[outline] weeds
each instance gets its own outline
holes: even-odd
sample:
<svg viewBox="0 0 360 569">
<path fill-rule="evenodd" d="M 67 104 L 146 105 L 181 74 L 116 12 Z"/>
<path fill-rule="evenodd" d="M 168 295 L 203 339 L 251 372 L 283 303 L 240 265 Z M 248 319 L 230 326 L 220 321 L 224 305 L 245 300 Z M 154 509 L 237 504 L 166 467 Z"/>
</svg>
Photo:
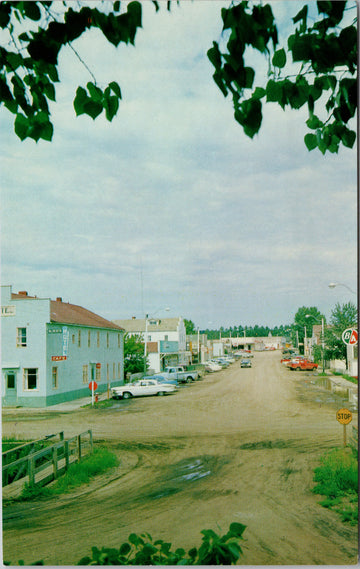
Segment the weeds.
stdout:
<svg viewBox="0 0 360 569">
<path fill-rule="evenodd" d="M 42 497 L 49 497 L 69 492 L 73 489 L 84 484 L 88 484 L 92 478 L 118 465 L 118 460 L 116 456 L 105 448 L 101 447 L 94 450 L 93 454 L 86 458 L 80 462 L 72 464 L 69 468 L 66 473 L 50 486 L 42 487 L 35 485 L 30 485 L 26 483 L 22 492 L 19 498 L 20 501 L 25 500 L 30 500 Z"/>
<path fill-rule="evenodd" d="M 358 508 L 357 504 L 358 488 L 358 472 L 357 451 L 349 449 L 334 449 L 321 458 L 322 465 L 318 467 L 314 470 L 314 481 L 318 483 L 312 490 L 312 492 L 328 497 L 319 503 L 323 506 L 332 509 L 341 515 L 342 521 L 350 523 L 352 525 L 356 525 L 358 518 Z"/>
</svg>

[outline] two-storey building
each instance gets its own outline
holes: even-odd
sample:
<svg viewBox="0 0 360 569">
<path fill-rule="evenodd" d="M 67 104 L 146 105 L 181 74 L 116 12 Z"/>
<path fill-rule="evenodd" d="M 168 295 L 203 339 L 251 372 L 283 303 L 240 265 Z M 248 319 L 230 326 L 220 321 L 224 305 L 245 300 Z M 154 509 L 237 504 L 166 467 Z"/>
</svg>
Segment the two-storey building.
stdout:
<svg viewBox="0 0 360 569">
<path fill-rule="evenodd" d="M 98 385 L 97 392 L 102 392 L 124 382 L 124 329 L 83 307 L 63 302 L 61 298 L 54 300 L 31 296 L 25 291 L 14 294 L 11 286 L 1 286 L 2 400 L 3 406 L 43 407 L 90 395 L 89 384 L 93 379 Z"/>
<path fill-rule="evenodd" d="M 191 355 L 189 351 L 186 351 L 186 330 L 184 321 L 182 317 L 168 318 L 152 318 L 148 317 L 143 319 L 134 318 L 125 320 L 114 320 L 113 322 L 124 329 L 129 336 L 138 336 L 144 343 L 144 354 L 146 342 L 146 354 L 150 369 L 157 373 L 163 370 L 166 366 L 173 365 L 186 365 L 190 363 Z"/>
</svg>

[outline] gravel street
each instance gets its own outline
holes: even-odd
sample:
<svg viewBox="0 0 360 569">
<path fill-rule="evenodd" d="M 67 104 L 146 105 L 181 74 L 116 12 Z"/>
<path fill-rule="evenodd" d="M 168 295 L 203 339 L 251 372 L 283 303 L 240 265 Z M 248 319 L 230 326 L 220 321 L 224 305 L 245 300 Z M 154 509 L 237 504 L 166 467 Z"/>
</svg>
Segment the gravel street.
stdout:
<svg viewBox="0 0 360 569">
<path fill-rule="evenodd" d="M 89 554 L 93 545 L 117 547 L 132 533 L 149 532 L 153 538 L 167 540 L 177 547 L 188 549 L 201 543 L 201 530 L 207 528 L 225 533 L 232 521 L 247 525 L 244 535 L 244 554 L 238 562 L 245 565 L 303 565 L 307 564 L 344 565 L 357 563 L 357 529 L 342 523 L 338 515 L 318 505 L 321 498 L 310 491 L 313 486 L 313 470 L 326 450 L 342 444 L 343 428 L 336 420 L 335 411 L 344 406 L 344 402 L 313 384 L 313 373 L 288 371 L 280 362 L 280 351 L 255 353 L 252 369 L 242 369 L 237 361 L 229 369 L 206 375 L 202 381 L 181 387 L 175 395 L 118 401 L 111 409 L 84 408 L 67 411 L 59 406 L 54 410 L 3 409 L 3 435 L 36 438 L 63 430 L 66 438 L 92 428 L 95 442 L 105 441 L 120 458 L 119 467 L 75 492 L 61 497 L 18 504 L 5 502 L 3 509 L 3 558 L 14 563 L 22 558 L 27 565 L 41 558 L 48 565 L 75 565 L 82 556 Z"/>
</svg>

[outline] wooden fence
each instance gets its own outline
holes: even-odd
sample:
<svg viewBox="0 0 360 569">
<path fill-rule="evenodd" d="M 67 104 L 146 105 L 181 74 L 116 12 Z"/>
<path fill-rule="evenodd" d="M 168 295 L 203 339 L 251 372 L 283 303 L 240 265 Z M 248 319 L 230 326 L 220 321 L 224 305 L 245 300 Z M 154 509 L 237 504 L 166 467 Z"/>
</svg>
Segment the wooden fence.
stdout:
<svg viewBox="0 0 360 569">
<path fill-rule="evenodd" d="M 26 456 L 9 461 L 11 457 L 10 453 L 15 453 L 20 447 L 3 453 L 2 482 L 3 487 L 17 482 L 27 477 L 29 485 L 45 485 L 56 479 L 67 470 L 72 463 L 79 461 L 93 452 L 93 447 L 92 430 L 87 431 L 64 441 L 63 432 L 59 433 L 60 437 L 60 441 L 45 447 L 40 450 L 35 450 L 34 442 L 27 445 L 22 445 L 23 449 L 28 446 L 32 449 Z"/>
</svg>

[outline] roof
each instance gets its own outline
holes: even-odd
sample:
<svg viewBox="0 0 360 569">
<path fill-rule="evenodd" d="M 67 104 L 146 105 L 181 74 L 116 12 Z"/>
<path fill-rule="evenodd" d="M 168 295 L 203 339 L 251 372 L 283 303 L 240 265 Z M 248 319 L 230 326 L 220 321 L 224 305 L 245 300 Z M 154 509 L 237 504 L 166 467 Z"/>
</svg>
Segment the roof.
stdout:
<svg viewBox="0 0 360 569">
<path fill-rule="evenodd" d="M 178 327 L 180 318 L 164 318 L 159 317 L 155 318 L 148 318 L 148 322 L 147 329 L 148 332 L 163 331 L 176 331 Z M 118 325 L 122 327 L 127 332 L 137 333 L 141 333 L 145 332 L 145 319 L 135 319 L 121 320 L 114 320 L 113 322 Z M 155 322 L 158 324 L 151 324 L 151 322 Z"/>
<path fill-rule="evenodd" d="M 108 320 L 80 306 L 62 302 L 60 298 L 55 301 L 50 300 L 50 322 L 54 322 L 66 324 L 71 324 L 97 328 L 103 328 L 121 331 L 123 331 L 123 328 Z M 30 300 L 39 299 L 35 296 L 30 296 L 24 291 L 22 294 L 12 293 L 11 296 L 14 300 L 20 299 L 25 300 Z"/>
<path fill-rule="evenodd" d="M 80 306 L 61 302 L 63 301 L 50 301 L 51 308 L 50 321 L 54 322 L 72 324 L 102 328 L 114 329 L 121 331 L 123 328 Z"/>
</svg>

